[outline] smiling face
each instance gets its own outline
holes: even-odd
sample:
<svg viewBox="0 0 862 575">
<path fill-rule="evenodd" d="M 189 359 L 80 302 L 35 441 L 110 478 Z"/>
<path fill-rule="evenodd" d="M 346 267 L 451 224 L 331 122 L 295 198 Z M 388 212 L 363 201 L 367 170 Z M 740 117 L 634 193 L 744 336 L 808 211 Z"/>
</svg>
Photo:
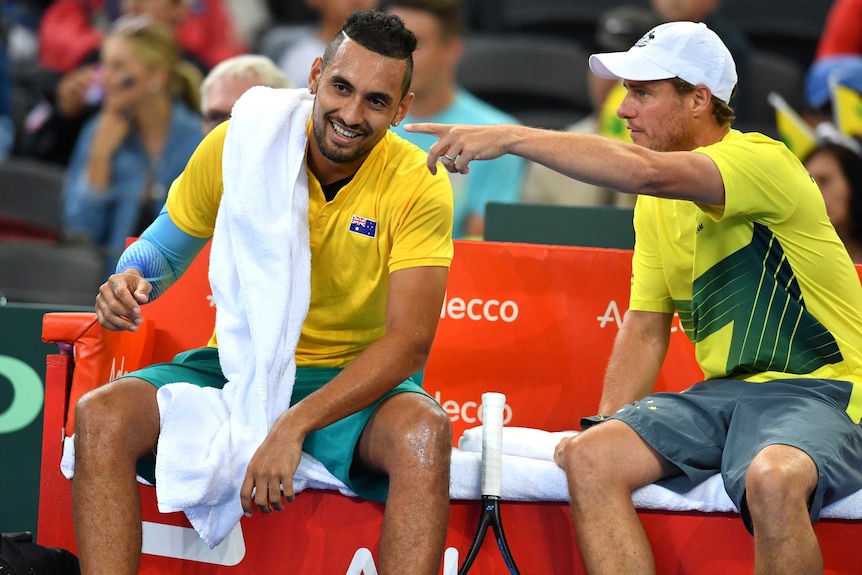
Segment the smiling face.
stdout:
<svg viewBox="0 0 862 575">
<path fill-rule="evenodd" d="M 626 126 L 630 131 L 632 142 L 655 151 L 679 151 L 694 149 L 694 137 L 688 122 L 689 109 L 686 105 L 687 95 L 680 95 L 669 81 L 660 80 L 648 82 L 625 81 L 627 93 L 617 112 L 620 117 L 626 120 Z"/>
<path fill-rule="evenodd" d="M 402 98 L 402 86 L 406 69 L 405 61 L 382 56 L 363 47 L 349 38 L 339 47 L 324 69 L 319 57 L 312 66 L 310 88 L 316 95 L 313 111 L 313 135 L 309 148 L 309 165 L 323 185 L 342 179 L 355 173 L 376 144 L 383 138 L 393 121 L 400 121 L 407 114 L 412 97 L 412 93 Z"/>
</svg>

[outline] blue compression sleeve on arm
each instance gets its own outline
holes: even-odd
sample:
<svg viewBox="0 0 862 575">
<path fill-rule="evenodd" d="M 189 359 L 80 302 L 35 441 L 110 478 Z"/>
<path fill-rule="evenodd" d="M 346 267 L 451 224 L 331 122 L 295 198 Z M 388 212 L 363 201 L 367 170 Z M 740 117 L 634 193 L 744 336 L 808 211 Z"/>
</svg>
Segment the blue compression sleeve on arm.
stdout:
<svg viewBox="0 0 862 575">
<path fill-rule="evenodd" d="M 139 270 L 147 281 L 153 285 L 149 298 L 150 302 L 162 295 L 187 269 L 197 255 L 210 238 L 197 238 L 184 232 L 172 222 L 164 207 L 160 214 L 143 233 L 140 238 L 129 246 L 122 254 L 115 269 L 118 273 L 126 269 L 133 268 Z"/>
</svg>

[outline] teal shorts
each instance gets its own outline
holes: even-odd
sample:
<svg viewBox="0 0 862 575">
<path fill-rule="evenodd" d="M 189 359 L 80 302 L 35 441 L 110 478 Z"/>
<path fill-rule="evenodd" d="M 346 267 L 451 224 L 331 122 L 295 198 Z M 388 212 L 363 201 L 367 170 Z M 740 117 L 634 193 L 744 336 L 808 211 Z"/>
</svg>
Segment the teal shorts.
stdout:
<svg viewBox="0 0 862 575">
<path fill-rule="evenodd" d="M 399 384 L 379 400 L 365 409 L 311 433 L 304 439 L 303 450 L 317 459 L 336 477 L 361 497 L 376 501 L 385 501 L 388 491 L 388 476 L 361 470 L 354 464 L 356 446 L 369 418 L 382 401 L 393 395 L 404 392 L 418 392 L 430 397 L 414 380 L 419 378 L 414 377 Z M 170 383 L 182 381 L 205 387 L 223 388 L 226 381 L 221 369 L 216 348 L 204 347 L 177 354 L 171 362 L 155 364 L 122 376 L 146 380 L 158 388 Z M 291 405 L 301 400 L 330 381 L 340 372 L 341 368 L 298 368 L 291 399 Z M 155 484 L 154 469 L 154 459 L 139 461 L 137 472 L 140 476 Z"/>
<path fill-rule="evenodd" d="M 716 473 L 721 473 L 727 493 L 738 509 L 747 528 L 753 532 L 745 497 L 745 476 L 751 462 L 760 450 L 769 445 L 784 444 L 798 448 L 810 456 L 818 469 L 819 479 L 808 508 L 812 523 L 818 521 L 821 508 L 862 489 L 862 427 L 852 421 L 845 411 L 853 386 L 848 381 L 805 378 L 754 383 L 732 379 L 719 379 L 700 382 L 682 393 L 658 392 L 625 406 L 607 419 L 618 419 L 628 424 L 657 452 L 680 470 L 679 474 L 656 483 L 681 494 Z M 592 417 L 581 421 L 583 430 L 594 424 L 598 418 Z"/>
</svg>

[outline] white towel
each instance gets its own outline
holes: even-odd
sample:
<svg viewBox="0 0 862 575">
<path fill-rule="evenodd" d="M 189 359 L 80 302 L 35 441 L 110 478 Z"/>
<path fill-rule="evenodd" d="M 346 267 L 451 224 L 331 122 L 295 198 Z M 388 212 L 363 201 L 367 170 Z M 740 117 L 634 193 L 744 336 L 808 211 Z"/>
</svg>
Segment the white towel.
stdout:
<svg viewBox="0 0 862 575">
<path fill-rule="evenodd" d="M 223 389 L 201 388 L 181 381 L 161 388 L 157 394 L 161 419 L 156 466 L 156 486 L 159 509 L 164 512 L 183 511 L 207 545 L 216 546 L 242 517 L 239 493 L 249 460 L 278 416 L 288 409 L 295 378 L 295 349 L 310 300 L 310 254 L 308 220 L 308 186 L 304 160 L 307 141 L 307 128 L 314 98 L 304 90 L 278 90 L 256 86 L 244 94 L 235 104 L 223 151 L 224 192 L 217 217 L 210 258 L 210 281 L 216 306 L 216 328 L 221 366 L 228 382 Z"/>
<path fill-rule="evenodd" d="M 502 499 L 514 501 L 534 501 L 565 502 L 569 501 L 565 475 L 552 461 L 555 445 L 564 437 L 578 434 L 572 431 L 552 432 L 532 428 L 504 427 L 502 450 Z M 652 483 L 633 492 L 632 499 L 636 508 L 643 509 L 676 511 L 739 512 L 725 491 L 721 476 L 717 473 L 685 493 L 680 494 Z M 481 499 L 481 425 L 464 431 L 458 442 L 459 449 L 453 450 L 450 493 L 452 499 Z M 823 508 L 820 514 L 821 519 L 862 519 L 862 489 Z"/>
<path fill-rule="evenodd" d="M 515 427 L 504 427 L 502 445 L 502 499 L 514 501 L 568 502 L 569 498 L 565 473 L 552 461 L 555 448 L 562 438 L 577 435 L 577 431 L 551 432 L 533 428 Z M 720 475 L 716 475 L 682 495 L 657 485 L 647 485 L 635 491 L 631 496 L 635 507 L 641 509 L 660 509 L 678 511 L 736 511 L 723 486 Z M 454 450 L 450 493 L 453 499 L 480 499 L 481 447 L 482 427 L 478 426 L 465 430 L 459 441 L 459 449 Z"/>
<path fill-rule="evenodd" d="M 503 454 L 502 459 L 502 481 L 501 499 L 511 501 L 568 501 L 568 496 L 565 473 L 551 461 Z M 452 463 L 450 479 L 450 498 L 454 500 L 474 500 L 481 499 L 481 451 L 470 451 L 454 448 L 452 454 Z"/>
<path fill-rule="evenodd" d="M 551 432 L 539 429 L 513 426 L 503 427 L 502 450 L 503 455 L 512 455 L 535 459 L 541 459 L 553 462 L 554 447 L 564 438 L 576 435 L 578 431 L 569 431 Z M 482 438 L 482 426 L 477 426 L 464 431 L 458 442 L 458 447 L 463 450 L 481 452 Z"/>
</svg>

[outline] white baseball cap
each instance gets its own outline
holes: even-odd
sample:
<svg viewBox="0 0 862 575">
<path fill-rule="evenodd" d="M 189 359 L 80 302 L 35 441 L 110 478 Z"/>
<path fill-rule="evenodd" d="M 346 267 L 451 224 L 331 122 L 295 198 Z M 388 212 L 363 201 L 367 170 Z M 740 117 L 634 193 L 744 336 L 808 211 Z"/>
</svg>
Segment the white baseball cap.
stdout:
<svg viewBox="0 0 862 575">
<path fill-rule="evenodd" d="M 678 77 L 694 85 L 706 85 L 715 97 L 727 103 L 738 80 L 735 64 L 731 54 L 719 37 L 703 23 L 677 21 L 659 25 L 648 32 L 626 52 L 601 53 L 591 55 L 589 61 L 590 68 L 599 77 L 638 81 L 653 81 Z"/>
</svg>

